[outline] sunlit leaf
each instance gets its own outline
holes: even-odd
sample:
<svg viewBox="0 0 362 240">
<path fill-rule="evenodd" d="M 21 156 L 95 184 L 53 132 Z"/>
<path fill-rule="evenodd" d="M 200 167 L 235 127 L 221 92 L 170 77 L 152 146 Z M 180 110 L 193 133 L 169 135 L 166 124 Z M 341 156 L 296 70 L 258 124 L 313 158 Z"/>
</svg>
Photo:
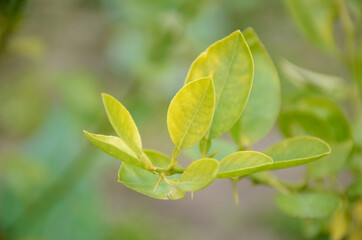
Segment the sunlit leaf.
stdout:
<svg viewBox="0 0 362 240">
<path fill-rule="evenodd" d="M 324 0 L 287 0 L 286 3 L 290 12 L 307 37 L 315 44 L 321 48 L 328 51 L 333 51 L 336 49 L 336 45 L 334 37 L 334 24 L 338 15 L 336 6 L 334 1 Z"/>
<path fill-rule="evenodd" d="M 128 147 L 134 151 L 138 155 L 140 155 L 142 151 L 142 145 L 140 136 L 136 125 L 127 109 L 119 102 L 113 97 L 107 94 L 102 94 L 104 104 L 107 114 L 109 120 L 114 129 L 118 135 Z"/>
<path fill-rule="evenodd" d="M 329 154 L 331 150 L 328 144 L 322 140 L 318 138 L 306 136 L 301 136 L 303 137 L 298 137 L 287 139 L 276 144 L 271 147 L 265 151 L 265 154 L 272 158 L 274 162 L 266 168 L 271 170 L 292 167 L 308 163 L 318 159 Z"/>
<path fill-rule="evenodd" d="M 154 191 L 156 185 L 159 179 L 159 175 L 133 165 L 125 163 L 123 163 L 119 170 L 118 176 L 119 176 L 118 181 L 133 190 L 154 198 L 167 200 L 168 199 L 172 199 L 174 200 L 183 198 L 185 196 L 184 192 L 168 184 L 162 180 L 156 190 Z M 181 175 L 174 174 L 171 178 L 177 178 Z"/>
<path fill-rule="evenodd" d="M 198 191 L 208 186 L 215 178 L 217 174 L 219 165 L 218 161 L 214 159 L 207 158 L 201 159 L 193 162 L 186 168 L 179 181 L 177 187 L 178 188 L 184 191 L 193 192 Z"/>
<path fill-rule="evenodd" d="M 323 193 L 302 193 L 298 194 L 288 195 L 280 194 L 276 195 L 276 202 L 278 206 L 284 213 L 293 217 L 301 218 L 306 219 L 319 219 L 328 217 L 332 215 L 340 208 L 341 202 L 340 198 L 335 195 Z"/>
<path fill-rule="evenodd" d="M 261 171 L 267 166 L 271 164 L 273 161 L 272 159 L 264 154 L 258 152 L 252 151 L 241 151 L 232 154 L 220 161 L 219 168 L 219 172 L 217 176 L 219 178 L 224 178 L 239 177 L 252 174 L 256 172 Z"/>
<path fill-rule="evenodd" d="M 362 175 L 362 160 L 361 162 L 362 156 L 362 148 L 361 150 L 354 148 L 351 153 L 347 162 L 349 166 L 354 172 L 354 173 L 358 175 Z"/>
<path fill-rule="evenodd" d="M 114 157 L 127 163 L 133 164 L 139 166 L 143 166 L 143 162 L 139 160 L 135 152 L 128 146 L 127 145 L 121 138 L 116 137 L 90 133 L 86 131 L 84 131 L 84 133 L 87 137 L 96 147 Z"/>
<path fill-rule="evenodd" d="M 167 121 L 168 129 L 172 140 L 176 147 L 177 148 L 183 150 L 191 147 L 201 140 L 205 135 L 209 128 L 211 123 L 214 110 L 215 99 L 213 83 L 211 77 L 206 77 L 190 83 L 184 86 L 176 95 L 171 102 L 168 110 Z"/>
<path fill-rule="evenodd" d="M 265 136 L 271 129 L 278 115 L 281 100 L 280 93 L 280 85 L 277 71 L 272 61 L 258 37 L 252 28 L 250 28 L 242 32 L 250 48 L 254 61 L 254 77 L 253 84 L 248 102 L 240 118 L 233 127 L 230 132 L 235 141 L 242 145 L 250 145 L 256 142 Z"/>
<path fill-rule="evenodd" d="M 337 172 L 341 170 L 347 160 L 348 156 L 349 156 L 353 145 L 351 141 L 345 141 L 347 142 L 339 143 L 331 143 L 330 146 L 332 150 L 330 154 L 327 156 L 323 158 L 308 165 L 308 172 L 310 176 L 318 178 L 322 178 L 328 175 L 333 175 L 337 173 Z"/>
<path fill-rule="evenodd" d="M 215 113 L 209 134 L 210 138 L 217 138 L 230 129 L 240 116 L 247 102 L 251 89 L 253 77 L 253 60 L 248 46 L 241 32 L 238 30 L 225 38 L 214 43 L 204 52 L 200 54 L 192 64 L 186 79 L 186 84 L 202 77 L 212 76 L 215 88 L 216 99 L 215 108 Z"/>
</svg>

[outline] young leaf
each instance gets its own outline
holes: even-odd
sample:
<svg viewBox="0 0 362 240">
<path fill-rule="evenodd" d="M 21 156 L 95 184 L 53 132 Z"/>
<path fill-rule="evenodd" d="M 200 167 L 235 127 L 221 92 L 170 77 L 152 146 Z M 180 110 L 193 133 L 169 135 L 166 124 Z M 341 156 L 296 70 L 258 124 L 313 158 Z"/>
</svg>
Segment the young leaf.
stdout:
<svg viewBox="0 0 362 240">
<path fill-rule="evenodd" d="M 340 208 L 341 204 L 341 200 L 338 196 L 330 194 L 320 193 L 301 193 L 299 194 L 290 195 L 278 194 L 276 197 L 276 202 L 278 206 L 284 213 L 293 217 L 301 218 L 306 219 L 318 219 L 325 218 L 331 216 Z"/>
<path fill-rule="evenodd" d="M 335 5 L 335 1 L 330 1 L 326 0 L 322 1 L 310 0 L 289 0 L 285 1 L 291 13 L 295 19 L 298 24 L 301 28 L 306 36 L 315 44 L 321 48 L 328 51 L 332 51 L 336 50 L 336 45 L 334 37 L 334 23 L 338 15 L 336 6 Z"/>
<path fill-rule="evenodd" d="M 214 117 L 210 129 L 209 138 L 217 138 L 230 129 L 240 116 L 247 102 L 251 89 L 253 78 L 253 69 L 254 69 L 252 57 L 248 46 L 241 32 L 238 30 L 225 38 L 214 43 L 204 52 L 200 54 L 192 64 L 186 79 L 186 83 L 192 82 L 201 77 L 212 76 L 215 88 L 215 95 L 216 97 Z"/>
<path fill-rule="evenodd" d="M 206 77 L 190 83 L 184 86 L 171 101 L 168 111 L 167 120 L 168 129 L 172 140 L 176 147 L 177 148 L 183 150 L 191 147 L 201 140 L 205 135 L 209 128 L 211 123 L 214 110 L 215 99 L 213 83 L 211 77 Z"/>
<path fill-rule="evenodd" d="M 184 192 L 168 184 L 162 180 L 156 190 L 154 191 L 156 185 L 159 179 L 159 175 L 151 172 L 147 170 L 127 163 L 123 163 L 120 168 L 118 174 L 119 178 L 118 181 L 133 190 L 141 193 L 153 198 L 166 200 L 168 199 L 172 199 L 174 200 L 184 198 L 185 194 Z M 169 178 L 176 178 L 180 176 L 176 174 Z"/>
<path fill-rule="evenodd" d="M 215 153 L 215 154 L 212 158 L 219 160 L 220 160 L 235 152 L 238 148 L 236 144 L 233 142 L 219 138 L 213 140 L 209 152 L 210 154 Z M 198 146 L 194 146 L 184 152 L 187 156 L 193 160 L 196 160 L 202 158 L 200 151 Z"/>
<path fill-rule="evenodd" d="M 326 176 L 332 176 L 340 171 L 343 167 L 352 149 L 353 144 L 352 141 L 345 141 L 347 142 L 339 143 L 331 143 L 330 145 L 332 150 L 331 154 L 319 160 L 309 164 L 308 167 L 308 172 L 310 176 L 317 178 L 323 178 Z"/>
<path fill-rule="evenodd" d="M 90 133 L 86 131 L 84 131 L 84 133 L 89 140 L 97 147 L 101 150 L 118 159 L 130 164 L 133 164 L 141 167 L 144 166 L 142 161 L 140 161 L 135 153 L 127 146 L 123 140 L 117 137 Z"/>
<path fill-rule="evenodd" d="M 200 190 L 208 186 L 215 178 L 217 174 L 218 170 L 219 164 L 217 160 L 208 158 L 204 158 L 193 162 L 186 168 L 179 181 L 176 187 L 184 191 L 193 192 Z"/>
<path fill-rule="evenodd" d="M 269 156 L 273 159 L 274 163 L 266 167 L 271 170 L 293 167 L 311 162 L 329 154 L 331 150 L 328 144 L 319 138 L 306 136 L 301 136 L 303 137 L 298 137 L 287 139 L 276 144 L 271 147 L 265 151 L 265 154 Z"/>
<path fill-rule="evenodd" d="M 270 165 L 273 161 L 270 157 L 258 152 L 252 151 L 241 151 L 232 154 L 220 161 L 219 168 L 219 172 L 217 176 L 219 178 L 226 178 L 239 177 L 252 174 L 261 171 L 266 168 L 266 166 Z"/>
<path fill-rule="evenodd" d="M 254 77 L 253 84 L 249 98 L 243 113 L 230 132 L 235 141 L 242 145 L 249 145 L 256 142 L 264 137 L 270 130 L 274 124 L 279 112 L 281 99 L 280 92 L 280 85 L 277 71 L 270 57 L 253 29 L 249 28 L 242 32 L 250 48 L 254 61 Z"/>
<path fill-rule="evenodd" d="M 150 160 L 153 166 L 159 169 L 164 169 L 168 168 L 170 163 L 171 163 L 171 158 L 164 154 L 153 150 L 144 150 L 144 152 Z M 183 168 L 177 163 L 175 167 L 173 168 L 179 169 Z"/>
<path fill-rule="evenodd" d="M 142 147 L 141 138 L 138 131 L 137 127 L 132 118 L 130 114 L 124 106 L 113 97 L 107 94 L 102 94 L 104 104 L 108 118 L 112 126 L 118 135 L 130 149 L 132 149 L 137 155 L 141 155 L 142 151 Z"/>
</svg>

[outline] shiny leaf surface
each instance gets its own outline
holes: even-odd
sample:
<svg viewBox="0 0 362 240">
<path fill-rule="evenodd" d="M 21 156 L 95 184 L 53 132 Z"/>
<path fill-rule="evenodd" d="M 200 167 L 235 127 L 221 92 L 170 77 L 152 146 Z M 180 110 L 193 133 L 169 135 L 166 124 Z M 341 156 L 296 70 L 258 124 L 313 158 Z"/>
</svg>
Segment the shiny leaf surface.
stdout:
<svg viewBox="0 0 362 240">
<path fill-rule="evenodd" d="M 216 99 L 215 108 L 215 112 L 209 135 L 212 138 L 217 138 L 230 129 L 240 116 L 246 105 L 250 92 L 252 84 L 254 67 L 250 50 L 241 32 L 238 30 L 211 45 L 207 50 L 200 54 L 192 64 L 186 79 L 186 83 L 192 82 L 201 77 L 212 76 L 215 88 Z"/>
</svg>

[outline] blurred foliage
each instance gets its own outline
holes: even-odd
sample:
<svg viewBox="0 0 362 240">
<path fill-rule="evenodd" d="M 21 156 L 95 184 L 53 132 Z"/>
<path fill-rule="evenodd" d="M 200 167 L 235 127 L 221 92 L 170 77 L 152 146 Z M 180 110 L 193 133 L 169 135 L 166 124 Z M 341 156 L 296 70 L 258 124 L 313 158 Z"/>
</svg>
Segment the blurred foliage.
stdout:
<svg viewBox="0 0 362 240">
<path fill-rule="evenodd" d="M 25 0 L 5 0 L 0 2 L 0 51 L 1 53 L 4 49 L 8 41 L 9 36 L 15 31 L 19 24 L 21 20 L 24 7 L 27 1 Z"/>
<path fill-rule="evenodd" d="M 360 2 L 339 0 L 333 1 L 321 1 L 317 0 L 309 1 L 293 0 L 286 2 L 294 19 L 308 39 L 320 49 L 329 53 L 331 58 L 335 59 L 344 69 L 343 73 L 337 76 L 317 72 L 302 68 L 284 60 L 281 65 L 284 91 L 282 109 L 279 119 L 279 126 L 283 134 L 288 137 L 307 135 L 318 136 L 327 141 L 332 149 L 332 153 L 319 161 L 309 164 L 303 183 L 298 190 L 298 194 L 305 194 L 313 190 L 319 194 L 332 193 L 341 198 L 342 202 L 340 206 L 334 210 L 333 216 L 324 217 L 319 221 L 311 221 L 309 217 L 303 217 L 294 207 L 298 205 L 301 209 L 304 204 L 315 207 L 316 203 L 307 204 L 311 199 L 300 200 L 295 196 L 277 197 L 278 206 L 288 215 L 304 219 L 300 224 L 309 227 L 304 229 L 304 237 L 319 239 L 326 235 L 331 239 L 357 239 L 362 238 L 360 220 L 354 213 L 362 196 L 357 193 L 360 186 L 361 166 L 362 158 L 359 137 L 362 133 L 360 127 L 362 120 L 362 107 L 361 70 L 362 28 L 361 16 L 362 10 Z M 326 199 L 324 207 L 319 207 L 315 214 L 333 202 Z M 290 208 L 290 202 L 285 199 L 292 197 L 295 206 Z M 352 178 L 347 183 L 344 179 L 343 174 L 347 174 Z M 312 207 L 302 213 L 313 212 Z"/>
<path fill-rule="evenodd" d="M 114 161 L 106 161 L 105 156 L 89 147 L 81 131 L 85 128 L 100 131 L 110 131 L 110 126 L 105 121 L 99 93 L 108 92 L 125 100 L 141 131 L 150 135 L 146 141 L 150 145 L 163 147 L 169 140 L 165 134 L 165 119 L 152 112 L 166 111 L 165 103 L 183 83 L 189 63 L 206 46 L 230 32 L 252 26 L 260 35 L 275 60 L 285 55 L 293 63 L 286 71 L 284 63 L 280 65 L 283 102 L 280 122 L 288 122 L 282 132 L 289 136 L 296 134 L 326 134 L 337 150 L 335 157 L 318 163 L 318 168 L 310 166 L 308 172 L 311 176 L 310 184 L 316 188 L 339 186 L 333 179 L 336 174 L 344 186 L 343 196 L 349 200 L 332 221 L 320 222 L 288 218 L 273 211 L 258 231 L 265 230 L 265 226 L 275 225 L 277 239 L 284 235 L 286 239 L 304 239 L 301 234 L 318 239 L 327 239 L 326 230 L 341 226 L 334 236 L 342 236 L 346 222 L 350 224 L 350 239 L 360 239 L 362 226 L 361 212 L 362 136 L 362 122 L 356 114 L 361 107 L 356 99 L 357 89 L 362 90 L 362 45 L 361 41 L 362 5 L 360 0 L 334 1 L 309 1 L 302 19 L 295 11 L 290 14 L 304 33 L 313 44 L 330 55 L 320 54 L 300 37 L 284 11 L 295 7 L 297 0 L 289 1 L 286 9 L 278 1 L 253 0 L 237 1 L 213 0 L 194 1 L 98 0 L 31 1 L 18 0 L 0 0 L 0 235 L 1 239 L 164 239 L 179 232 L 187 235 L 193 225 L 203 226 L 207 223 L 165 221 L 152 201 L 143 206 L 137 197 L 121 189 L 121 197 L 115 196 L 112 189 L 105 188 L 115 180 L 103 181 Z M 218 238 L 219 225 L 214 225 L 197 236 L 209 233 L 209 239 Z M 238 236 L 251 230 L 240 222 L 231 230 Z M 310 15 L 322 18 L 316 25 L 310 22 L 304 28 L 301 21 Z M 323 104 L 301 101 L 305 95 L 309 99 L 323 99 Z M 353 177 L 353 184 L 343 179 L 345 172 Z M 218 157 L 222 158 L 230 150 L 223 148 Z M 323 25 L 335 23 L 331 41 L 331 27 Z M 336 122 L 330 120 L 330 116 L 341 116 Z M 215 150 L 226 144 L 221 142 L 214 145 Z M 315 114 L 316 109 L 323 109 L 324 115 Z M 111 209 L 123 204 L 127 206 L 120 210 Z M 339 124 L 347 125 L 349 130 L 344 131 Z M 328 161 L 338 162 L 333 169 Z M 174 213 L 169 205 L 167 215 Z M 346 2 L 349 10 L 342 12 L 344 7 Z M 356 43 L 351 44 L 351 39 L 358 39 Z M 319 8 L 322 13 L 313 15 Z M 347 12 L 352 19 L 345 18 Z M 352 84 L 351 78 L 358 80 Z M 298 107 L 293 110 L 294 102 Z M 121 203 L 119 199 L 128 199 Z"/>
</svg>

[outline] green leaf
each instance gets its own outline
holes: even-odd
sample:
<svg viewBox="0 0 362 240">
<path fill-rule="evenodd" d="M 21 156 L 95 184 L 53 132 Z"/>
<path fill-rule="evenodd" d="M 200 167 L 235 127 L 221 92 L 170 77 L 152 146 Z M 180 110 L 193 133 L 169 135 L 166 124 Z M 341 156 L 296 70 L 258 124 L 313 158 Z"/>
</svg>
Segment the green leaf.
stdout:
<svg viewBox="0 0 362 240">
<path fill-rule="evenodd" d="M 287 60 L 282 60 L 280 66 L 283 73 L 287 79 L 297 87 L 304 89 L 308 87 L 312 87 L 321 91 L 319 92 L 341 96 L 345 96 L 349 92 L 349 88 L 346 85 L 344 79 L 338 76 L 330 75 L 312 71 L 308 69 L 303 68 L 292 63 Z"/>
<path fill-rule="evenodd" d="M 201 140 L 205 135 L 209 129 L 214 111 L 215 97 L 213 83 L 211 77 L 206 77 L 190 83 L 184 86 L 176 95 L 171 102 L 168 110 L 167 121 L 168 129 L 172 140 L 176 147 L 177 148 L 183 150 L 191 147 Z"/>
<path fill-rule="evenodd" d="M 321 232 L 326 224 L 326 219 L 307 219 L 301 222 L 302 226 L 301 227 L 303 235 L 305 238 L 306 239 L 318 239 L 318 236 Z"/>
<path fill-rule="evenodd" d="M 357 175 L 362 175 L 362 160 L 361 162 L 362 156 L 362 149 L 360 150 L 356 148 L 353 148 L 353 149 L 350 156 L 349 157 L 348 162 L 347 160 L 348 165 L 353 172 Z"/>
<path fill-rule="evenodd" d="M 162 180 L 156 190 L 154 191 L 156 185 L 159 179 L 159 175 L 147 170 L 127 163 L 123 163 L 120 168 L 118 174 L 119 178 L 118 181 L 133 190 L 141 193 L 153 198 L 166 200 L 168 199 L 172 199 L 174 200 L 184 198 L 185 194 L 184 192 L 168 184 Z M 175 174 L 169 178 L 174 179 L 179 177 L 180 175 Z"/>
<path fill-rule="evenodd" d="M 265 154 L 269 156 L 273 159 L 274 163 L 266 167 L 271 170 L 286 168 L 297 166 L 311 162 L 329 154 L 331 150 L 328 144 L 319 138 L 306 136 L 301 136 L 303 137 L 298 137 L 287 139 L 276 144 L 271 147 L 265 151 Z"/>
<path fill-rule="evenodd" d="M 337 173 L 342 169 L 348 158 L 352 149 L 353 144 L 352 141 L 345 141 L 347 142 L 339 143 L 332 143 L 330 144 L 332 151 L 330 152 L 332 153 L 327 156 L 319 160 L 309 164 L 308 167 L 308 172 L 310 176 L 317 178 L 322 178 L 328 175 L 332 175 L 332 176 Z"/>
<path fill-rule="evenodd" d="M 135 153 L 127 146 L 123 140 L 117 137 L 90 133 L 86 131 L 84 131 L 84 133 L 89 140 L 98 148 L 104 152 L 124 162 L 136 165 L 141 167 L 143 166 L 143 162 L 139 160 L 136 153 Z"/>
<path fill-rule="evenodd" d="M 142 155 L 142 145 L 140 136 L 136 125 L 127 109 L 119 102 L 113 97 L 107 94 L 102 94 L 104 104 L 108 118 L 112 126 L 118 135 L 128 147 L 134 151 L 138 155 Z"/>
<path fill-rule="evenodd" d="M 280 121 L 280 126 L 283 133 L 287 136 L 291 136 L 310 135 L 322 138 L 327 141 L 334 141 L 343 142 L 347 140 L 351 137 L 351 132 L 349 123 L 341 108 L 338 104 L 328 98 L 314 95 L 304 95 L 294 101 L 290 102 L 290 106 L 281 114 Z"/>
<path fill-rule="evenodd" d="M 268 165 L 272 164 L 273 160 L 270 157 L 258 152 L 252 151 L 241 151 L 232 154 L 220 161 L 219 168 L 219 172 L 217 176 L 219 178 L 226 178 L 239 177 L 252 174 L 264 170 Z"/>
<path fill-rule="evenodd" d="M 209 134 L 209 138 L 217 138 L 229 130 L 234 124 L 240 116 L 248 100 L 253 80 L 253 69 L 254 69 L 252 57 L 248 46 L 240 30 L 234 32 L 225 38 L 218 41 L 213 44 L 204 52 L 200 54 L 192 64 L 186 79 L 186 83 L 192 82 L 201 77 L 212 76 L 215 88 L 215 94 L 216 98 L 215 107 L 215 112 Z"/>
<path fill-rule="evenodd" d="M 358 176 L 354 181 L 350 187 L 348 189 L 348 195 L 349 197 L 357 199 L 362 197 L 362 176 Z"/>
<path fill-rule="evenodd" d="M 155 168 L 162 169 L 166 169 L 168 168 L 170 163 L 171 163 L 171 158 L 168 156 L 162 153 L 152 150 L 144 150 L 144 152 L 150 160 L 152 164 Z M 182 167 L 177 163 L 175 167 L 173 168 L 176 168 L 181 169 Z"/>
<path fill-rule="evenodd" d="M 254 61 L 254 79 L 249 99 L 243 112 L 240 118 L 233 127 L 230 132 L 235 141 L 239 143 L 239 145 L 250 145 L 261 139 L 270 131 L 274 124 L 279 112 L 281 99 L 280 92 L 280 85 L 277 71 L 270 57 L 253 29 L 249 28 L 243 32 L 245 38 L 250 48 Z"/>
<path fill-rule="evenodd" d="M 184 191 L 193 192 L 198 191 L 208 186 L 215 178 L 217 174 L 219 165 L 218 161 L 214 159 L 209 158 L 205 158 L 193 162 L 186 168 L 179 181 L 176 187 Z"/>
<path fill-rule="evenodd" d="M 280 194 L 276 195 L 276 202 L 278 206 L 284 213 L 293 217 L 301 218 L 306 219 L 318 219 L 325 218 L 331 216 L 339 209 L 341 205 L 341 201 L 339 197 L 335 195 L 323 193 L 302 193 L 298 194 L 288 195 Z"/>
<path fill-rule="evenodd" d="M 324 0 L 289 0 L 285 1 L 288 8 L 294 18 L 305 34 L 311 41 L 322 49 L 329 51 L 335 51 L 337 47 L 335 42 L 334 35 L 334 24 L 338 15 L 336 6 L 334 1 Z"/>
<path fill-rule="evenodd" d="M 279 117 L 279 126 L 281 131 L 286 137 L 291 138 L 289 137 L 303 136 L 308 135 L 317 137 L 322 138 L 327 141 L 332 141 L 335 139 L 334 136 L 333 131 L 327 121 L 316 115 L 315 114 L 305 110 L 298 109 L 294 109 L 290 110 L 286 110 L 281 113 Z"/>
<path fill-rule="evenodd" d="M 220 160 L 235 152 L 238 148 L 236 144 L 233 142 L 219 138 L 213 140 L 209 152 L 210 154 L 215 153 L 216 153 L 214 157 L 211 157 Z M 202 158 L 198 145 L 193 147 L 185 151 L 185 154 L 193 160 L 196 160 Z"/>
<path fill-rule="evenodd" d="M 361 116 L 358 120 L 353 123 L 352 127 L 353 139 L 355 143 L 358 147 L 362 149 L 362 118 Z"/>
<path fill-rule="evenodd" d="M 350 125 L 343 111 L 339 105 L 333 101 L 325 97 L 312 95 L 310 96 L 304 96 L 298 100 L 295 107 L 308 111 L 325 120 L 331 128 L 333 132 L 334 139 L 337 141 L 344 141 L 349 139 L 351 135 Z"/>
</svg>

